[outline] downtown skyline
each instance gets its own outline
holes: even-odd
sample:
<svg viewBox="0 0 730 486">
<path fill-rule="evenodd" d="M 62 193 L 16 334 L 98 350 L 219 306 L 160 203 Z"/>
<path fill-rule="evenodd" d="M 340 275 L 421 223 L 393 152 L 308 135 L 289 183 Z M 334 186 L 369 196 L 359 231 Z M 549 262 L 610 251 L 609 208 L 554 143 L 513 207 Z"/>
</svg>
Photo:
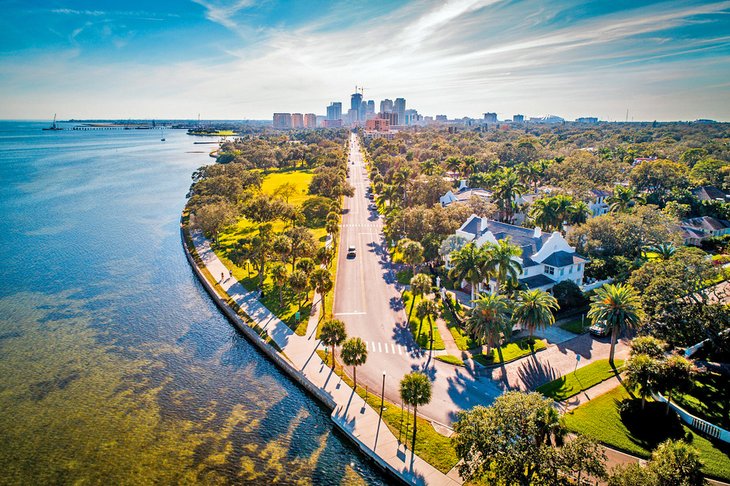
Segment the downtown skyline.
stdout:
<svg viewBox="0 0 730 486">
<path fill-rule="evenodd" d="M 569 119 L 586 116 L 623 121 L 629 109 L 629 120 L 730 120 L 730 2 L 669 1 L 665 2 L 520 2 L 483 1 L 359 3 L 352 5 L 324 2 L 303 4 L 282 2 L 212 2 L 201 0 L 187 4 L 126 2 L 123 9 L 117 3 L 44 1 L 30 7 L 15 1 L 6 2 L 0 33 L 0 118 L 79 118 L 195 118 L 199 112 L 205 119 L 269 119 L 273 111 L 323 114 L 331 100 L 347 100 L 355 85 L 365 86 L 365 99 L 383 100 L 397 93 L 424 114 L 480 118 L 485 111 L 495 111 L 501 120 L 521 112 L 531 116 L 554 114 Z"/>
</svg>

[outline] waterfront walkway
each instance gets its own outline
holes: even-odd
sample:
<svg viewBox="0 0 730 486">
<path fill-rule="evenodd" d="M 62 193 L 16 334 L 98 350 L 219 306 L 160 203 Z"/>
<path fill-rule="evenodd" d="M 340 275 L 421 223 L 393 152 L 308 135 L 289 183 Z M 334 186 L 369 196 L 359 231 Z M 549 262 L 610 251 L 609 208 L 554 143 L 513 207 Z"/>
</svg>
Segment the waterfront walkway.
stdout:
<svg viewBox="0 0 730 486">
<path fill-rule="evenodd" d="M 198 231 L 191 235 L 197 252 L 203 263 L 214 277 L 225 275 L 218 283 L 246 314 L 262 328 L 280 348 L 290 363 L 316 387 L 325 392 L 337 404 L 331 416 L 333 421 L 356 441 L 362 450 L 377 462 L 395 472 L 405 481 L 410 484 L 435 485 L 459 485 L 461 481 L 442 473 L 421 459 L 399 442 L 382 421 L 379 413 L 368 405 L 338 376 L 320 359 L 316 352 L 322 346 L 315 336 L 316 324 L 310 320 L 306 336 L 298 336 L 285 324 L 257 300 L 257 292 L 249 292 L 234 278 L 229 276 L 228 270 L 215 254 L 208 242 Z"/>
</svg>

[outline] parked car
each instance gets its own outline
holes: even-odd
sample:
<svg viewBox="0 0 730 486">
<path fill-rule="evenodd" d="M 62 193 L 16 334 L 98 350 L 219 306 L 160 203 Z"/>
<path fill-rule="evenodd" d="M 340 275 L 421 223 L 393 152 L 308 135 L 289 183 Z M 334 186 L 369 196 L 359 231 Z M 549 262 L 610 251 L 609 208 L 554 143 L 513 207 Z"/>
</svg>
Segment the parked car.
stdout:
<svg viewBox="0 0 730 486">
<path fill-rule="evenodd" d="M 610 333 L 610 329 L 606 322 L 598 322 L 590 326 L 589 331 L 592 335 L 600 337 L 605 337 Z"/>
<path fill-rule="evenodd" d="M 356 251 L 355 246 L 351 245 L 348 247 L 347 256 L 349 258 L 355 258 L 356 256 Z"/>
</svg>

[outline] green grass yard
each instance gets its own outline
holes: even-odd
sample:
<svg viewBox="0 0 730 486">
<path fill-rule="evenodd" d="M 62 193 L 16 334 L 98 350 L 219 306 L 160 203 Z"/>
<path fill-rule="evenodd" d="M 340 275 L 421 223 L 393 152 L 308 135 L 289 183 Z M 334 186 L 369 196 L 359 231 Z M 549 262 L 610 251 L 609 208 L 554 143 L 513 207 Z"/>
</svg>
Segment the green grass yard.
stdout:
<svg viewBox="0 0 730 486">
<path fill-rule="evenodd" d="M 535 390 L 557 401 L 561 401 L 576 395 L 582 391 L 587 389 L 615 376 L 616 373 L 607 360 L 598 360 L 588 365 L 577 369 L 574 373 L 570 373 L 550 382 L 540 386 Z M 623 360 L 615 360 L 616 367 L 619 371 L 623 365 Z"/>
<path fill-rule="evenodd" d="M 578 317 L 565 323 L 559 324 L 559 327 L 575 334 L 582 334 L 588 331 L 589 326 L 590 327 L 591 323 L 590 319 Z"/>
<path fill-rule="evenodd" d="M 547 348 L 545 341 L 540 339 L 535 339 L 534 345 L 530 347 L 526 337 L 515 342 L 508 343 L 501 346 L 504 362 L 507 363 L 541 350 Z M 493 348 L 489 355 L 482 354 L 473 356 L 473 359 L 484 366 L 489 366 L 501 364 L 496 348 Z"/>
<path fill-rule="evenodd" d="M 459 325 L 449 307 L 445 305 L 442 300 L 441 305 L 441 314 L 459 350 L 464 351 L 478 347 L 478 343 L 472 339 L 464 329 Z"/>
<path fill-rule="evenodd" d="M 694 381 L 692 389 L 687 393 L 673 397 L 673 401 L 688 412 L 723 428 L 730 429 L 730 385 L 724 377 L 717 373 L 699 373 Z"/>
<path fill-rule="evenodd" d="M 621 386 L 612 391 L 600 396 L 564 415 L 565 424 L 571 431 L 589 436 L 611 447 L 642 457 L 649 457 L 652 450 L 660 443 L 669 438 L 684 438 L 699 450 L 706 474 L 724 481 L 730 481 L 730 447 L 726 444 L 712 442 L 682 424 L 674 413 L 665 416 L 664 405 L 656 402 L 648 402 L 645 411 L 640 410 L 640 399 L 629 400 L 630 405 L 622 413 L 621 404 L 630 397 L 627 391 Z"/>
<path fill-rule="evenodd" d="M 448 355 L 441 355 L 435 356 L 435 360 L 441 361 L 445 363 L 457 366 L 465 366 L 464 362 L 461 358 L 451 355 L 446 354 Z"/>
</svg>

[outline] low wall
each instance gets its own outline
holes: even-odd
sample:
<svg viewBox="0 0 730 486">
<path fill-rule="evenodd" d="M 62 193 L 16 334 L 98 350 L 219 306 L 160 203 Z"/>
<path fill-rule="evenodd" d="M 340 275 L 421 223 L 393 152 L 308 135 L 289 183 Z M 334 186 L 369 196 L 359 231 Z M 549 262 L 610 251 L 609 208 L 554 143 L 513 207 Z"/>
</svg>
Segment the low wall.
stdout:
<svg viewBox="0 0 730 486">
<path fill-rule="evenodd" d="M 275 349 L 261 338 L 224 300 L 203 274 L 188 248 L 185 238 L 185 231 L 181 224 L 180 230 L 183 248 L 188 262 L 201 283 L 216 305 L 236 328 L 241 331 L 248 340 L 252 343 L 292 379 L 326 406 L 332 413 L 337 405 L 331 396 L 313 384 L 301 373 L 295 368 Z M 351 433 L 335 416 L 331 415 L 331 419 L 339 430 L 382 469 L 391 476 L 404 484 L 408 484 L 400 473 Z"/>
<path fill-rule="evenodd" d="M 679 416 L 684 422 L 706 435 L 720 440 L 726 443 L 730 443 L 730 432 L 702 419 L 696 417 L 677 405 L 670 402 L 669 405 Z M 659 402 L 666 403 L 668 400 L 660 394 L 656 393 L 652 393 L 653 398 Z"/>
</svg>

